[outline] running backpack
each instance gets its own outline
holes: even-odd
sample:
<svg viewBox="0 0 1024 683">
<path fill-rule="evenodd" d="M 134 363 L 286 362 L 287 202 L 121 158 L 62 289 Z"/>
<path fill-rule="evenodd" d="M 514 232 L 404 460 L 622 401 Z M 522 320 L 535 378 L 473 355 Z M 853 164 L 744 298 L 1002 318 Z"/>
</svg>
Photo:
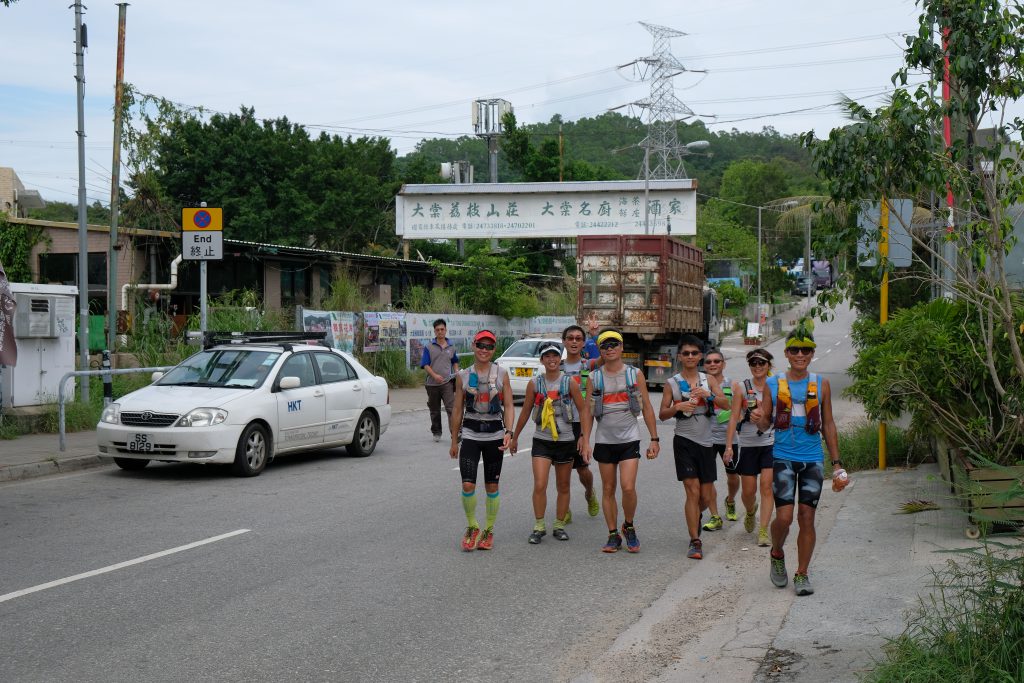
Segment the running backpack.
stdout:
<svg viewBox="0 0 1024 683">
<path fill-rule="evenodd" d="M 667 383 L 671 391 L 675 401 L 688 401 L 690 398 L 690 388 L 688 383 L 682 376 L 680 372 L 668 379 Z M 698 372 L 700 386 L 706 389 L 710 390 L 706 373 Z M 705 409 L 707 417 L 713 415 L 713 409 L 712 404 L 708 402 Z M 687 419 L 693 416 L 693 414 L 682 414 L 676 413 L 676 419 Z"/>
<path fill-rule="evenodd" d="M 554 401 L 554 409 L 559 412 L 564 422 L 571 423 L 573 414 L 571 410 L 572 401 L 570 384 L 571 378 L 563 374 L 560 379 L 558 399 Z M 541 374 L 533 379 L 535 393 L 532 417 L 535 423 L 539 426 L 541 422 L 544 403 L 548 396 L 548 392 L 545 379 Z"/>
<path fill-rule="evenodd" d="M 474 367 L 470 369 L 466 393 L 473 399 L 466 401 L 465 409 L 467 413 L 475 413 L 498 414 L 503 411 L 501 392 L 498 387 L 498 366 L 492 362 L 489 369 L 487 380 L 487 392 L 481 395 L 479 388 L 479 378 Z M 478 401 L 489 403 L 486 411 L 477 410 Z"/>
<path fill-rule="evenodd" d="M 804 428 L 808 434 L 819 434 L 821 426 L 820 405 L 818 394 L 817 375 L 809 374 L 805 410 L 806 420 Z M 777 407 L 775 412 L 774 425 L 775 429 L 780 431 L 789 429 L 791 425 L 793 402 L 787 379 L 783 376 L 779 376 L 778 381 Z"/>
<path fill-rule="evenodd" d="M 633 366 L 627 365 L 625 367 L 629 412 L 638 417 L 642 412 L 642 408 L 638 383 L 638 372 Z M 594 401 L 594 408 L 593 417 L 599 421 L 603 418 L 604 404 L 609 397 L 604 393 L 604 373 L 602 369 L 598 369 L 591 372 L 592 390 Z"/>
</svg>

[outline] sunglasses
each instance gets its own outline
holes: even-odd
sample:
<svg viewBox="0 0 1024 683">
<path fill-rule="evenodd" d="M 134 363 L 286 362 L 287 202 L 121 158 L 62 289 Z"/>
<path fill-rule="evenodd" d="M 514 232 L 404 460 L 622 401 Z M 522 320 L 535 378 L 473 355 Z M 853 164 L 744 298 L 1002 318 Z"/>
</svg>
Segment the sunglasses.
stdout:
<svg viewBox="0 0 1024 683">
<path fill-rule="evenodd" d="M 483 350 L 487 350 L 492 351 L 496 348 L 495 344 L 486 343 L 482 342 L 477 342 L 475 345 L 476 348 Z"/>
<path fill-rule="evenodd" d="M 800 347 L 791 347 L 785 351 L 792 355 L 812 355 L 814 352 L 814 348 Z"/>
<path fill-rule="evenodd" d="M 564 341 L 568 342 L 577 341 L 575 342 L 580 342 L 584 341 L 584 337 L 580 336 L 568 336 L 570 337 L 566 337 Z"/>
<path fill-rule="evenodd" d="M 768 365 L 768 361 L 761 359 L 753 359 L 748 361 L 748 366 L 754 367 L 758 367 Z"/>
<path fill-rule="evenodd" d="M 723 361 L 720 359 L 705 359 L 704 363 L 707 364 L 721 364 Z"/>
<path fill-rule="evenodd" d="M 610 340 L 602 343 L 598 346 L 602 350 L 606 350 L 616 348 L 622 344 L 617 340 Z"/>
<path fill-rule="evenodd" d="M 702 352 L 698 351 L 680 351 L 678 355 L 688 357 L 693 357 L 702 355 Z"/>
</svg>

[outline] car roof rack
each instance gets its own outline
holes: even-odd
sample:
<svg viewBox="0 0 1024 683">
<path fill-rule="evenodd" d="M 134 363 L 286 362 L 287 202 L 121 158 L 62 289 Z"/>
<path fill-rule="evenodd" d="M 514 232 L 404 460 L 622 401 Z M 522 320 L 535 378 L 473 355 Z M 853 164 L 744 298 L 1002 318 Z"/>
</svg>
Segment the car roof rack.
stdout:
<svg viewBox="0 0 1024 683">
<path fill-rule="evenodd" d="M 202 346 L 204 350 L 223 344 L 253 344 L 281 346 L 287 351 L 291 351 L 293 344 L 325 345 L 326 332 L 259 331 L 237 332 L 216 332 L 208 331 L 204 333 Z"/>
</svg>

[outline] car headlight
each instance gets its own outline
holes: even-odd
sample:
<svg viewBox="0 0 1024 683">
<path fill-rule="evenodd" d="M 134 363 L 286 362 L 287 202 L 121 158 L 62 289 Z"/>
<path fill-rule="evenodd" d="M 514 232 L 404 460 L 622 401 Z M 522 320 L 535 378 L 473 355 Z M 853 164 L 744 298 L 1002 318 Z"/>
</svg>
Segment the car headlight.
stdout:
<svg viewBox="0 0 1024 683">
<path fill-rule="evenodd" d="M 228 415 L 227 411 L 211 408 L 198 408 L 191 411 L 179 419 L 177 426 L 184 427 L 203 427 L 215 425 L 223 423 L 226 419 Z"/>
<path fill-rule="evenodd" d="M 119 405 L 116 403 L 112 403 L 103 410 L 100 418 L 100 422 L 110 424 L 119 424 Z"/>
</svg>

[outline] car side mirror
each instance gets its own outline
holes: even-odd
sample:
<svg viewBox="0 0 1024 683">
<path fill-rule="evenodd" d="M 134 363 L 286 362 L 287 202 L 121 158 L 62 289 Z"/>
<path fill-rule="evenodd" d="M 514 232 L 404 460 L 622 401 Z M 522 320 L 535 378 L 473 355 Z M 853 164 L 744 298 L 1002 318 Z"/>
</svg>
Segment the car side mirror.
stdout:
<svg viewBox="0 0 1024 683">
<path fill-rule="evenodd" d="M 280 389 L 285 390 L 299 388 L 301 385 L 301 381 L 299 377 L 293 376 L 286 376 L 281 379 L 279 383 Z"/>
<path fill-rule="evenodd" d="M 155 383 L 156 382 L 160 380 L 164 375 L 165 373 L 160 371 L 156 371 L 151 374 L 151 381 Z"/>
</svg>

